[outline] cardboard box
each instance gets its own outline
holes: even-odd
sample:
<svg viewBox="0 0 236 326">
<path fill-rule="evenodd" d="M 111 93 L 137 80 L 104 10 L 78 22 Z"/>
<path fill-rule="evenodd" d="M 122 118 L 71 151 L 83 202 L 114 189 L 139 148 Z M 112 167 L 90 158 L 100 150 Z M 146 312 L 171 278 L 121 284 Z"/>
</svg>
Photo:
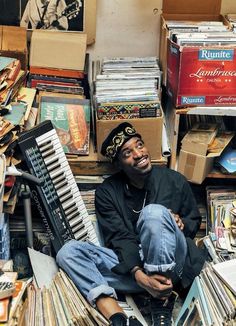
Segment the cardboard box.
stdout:
<svg viewBox="0 0 236 326">
<path fill-rule="evenodd" d="M 70 70 L 83 71 L 85 63 L 86 47 L 87 35 L 76 32 L 69 32 L 71 33 L 64 32 L 40 30 L 34 30 L 32 33 L 30 49 L 30 66 L 36 67 L 47 68 L 66 69 Z"/>
<path fill-rule="evenodd" d="M 212 170 L 214 161 L 214 157 L 209 157 L 187 152 L 181 149 L 180 151 L 178 163 L 178 172 L 179 172 L 185 176 L 189 181 L 197 184 L 201 184 L 204 180 L 210 171 Z"/>
<path fill-rule="evenodd" d="M 160 66 L 163 72 L 163 79 L 162 81 L 165 86 L 167 83 L 167 40 L 169 36 L 169 32 L 167 26 L 166 20 L 175 20 L 182 21 L 180 20 L 201 21 L 222 21 L 226 23 L 226 19 L 220 15 L 221 5 L 221 0 L 197 0 L 199 1 L 191 0 L 186 1 L 184 0 L 177 0 L 179 1 L 171 0 L 163 0 L 163 5 L 161 19 L 160 35 L 159 54 L 159 58 Z"/>
<path fill-rule="evenodd" d="M 178 163 L 178 171 L 186 177 L 189 181 L 194 183 L 201 184 L 204 180 L 213 167 L 214 161 L 215 158 L 220 156 L 224 149 L 229 143 L 233 137 L 235 133 L 230 133 L 225 134 L 224 148 L 214 153 L 207 153 L 208 145 L 204 143 L 183 141 L 182 143 L 182 147 L 180 151 Z"/>
<path fill-rule="evenodd" d="M 181 47 L 168 39 L 168 54 L 167 61 L 168 65 L 167 80 L 167 89 L 168 93 L 171 97 L 173 102 L 176 107 L 187 106 L 236 106 L 236 97 L 235 93 L 236 85 L 236 45 L 226 46 L 196 47 L 183 46 Z"/>
<path fill-rule="evenodd" d="M 21 64 L 21 69 L 26 70 L 28 69 L 28 61 L 27 40 L 27 31 L 26 29 L 22 27 L 12 26 L 0 26 L 0 56 L 11 57 L 15 58 L 20 60 Z"/>
<path fill-rule="evenodd" d="M 113 129 L 121 123 L 126 122 L 131 123 L 142 137 L 150 153 L 152 160 L 159 160 L 162 156 L 161 148 L 162 140 L 162 136 L 163 116 L 159 117 L 151 118 L 122 119 L 114 120 L 96 120 L 97 149 L 98 153 L 98 159 L 103 161 L 107 159 L 100 154 L 101 147 L 104 140 L 110 132 Z"/>
</svg>

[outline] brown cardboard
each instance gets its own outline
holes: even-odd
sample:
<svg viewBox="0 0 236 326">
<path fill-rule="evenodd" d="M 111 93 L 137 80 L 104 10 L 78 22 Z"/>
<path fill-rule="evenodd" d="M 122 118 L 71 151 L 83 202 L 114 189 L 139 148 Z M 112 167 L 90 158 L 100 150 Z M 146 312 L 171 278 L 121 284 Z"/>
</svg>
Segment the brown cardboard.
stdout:
<svg viewBox="0 0 236 326">
<path fill-rule="evenodd" d="M 163 84 L 166 85 L 167 77 L 167 39 L 169 36 L 169 32 L 166 25 L 166 20 L 172 20 L 205 21 L 222 21 L 227 25 L 226 19 L 220 15 L 221 4 L 221 0 L 197 0 L 199 1 L 192 0 L 188 1 L 182 0 L 177 1 L 175 0 L 163 0 L 163 6 L 161 18 L 160 36 L 159 53 L 159 60 L 161 68 L 163 72 Z"/>
<path fill-rule="evenodd" d="M 84 16 L 85 26 L 84 33 L 88 34 L 87 35 L 87 44 L 92 44 L 95 42 L 96 34 L 96 16 L 97 4 L 97 0 L 88 0 L 84 1 L 85 8 L 85 12 Z"/>
<path fill-rule="evenodd" d="M 32 35 L 30 49 L 30 66 L 39 67 L 62 69 L 69 69 L 83 71 L 84 67 L 86 50 L 87 35 L 82 33 L 74 32 L 63 32 L 39 30 L 35 29 L 37 30 L 33 30 Z"/>
<path fill-rule="evenodd" d="M 214 159 L 213 157 L 209 157 L 187 152 L 181 149 L 179 156 L 178 165 L 178 171 L 186 177 L 188 181 L 198 184 L 201 184 L 213 167 Z"/>
<path fill-rule="evenodd" d="M 196 154 L 202 155 L 206 155 L 207 153 L 208 148 L 208 144 L 200 143 L 196 142 L 184 141 L 183 139 L 182 144 L 181 148 L 184 150 L 184 151 Z"/>
<path fill-rule="evenodd" d="M 108 120 L 96 120 L 97 147 L 98 155 L 98 159 L 103 161 L 106 160 L 100 153 L 102 143 L 109 133 L 114 128 L 118 125 L 123 122 L 128 122 L 132 124 L 141 135 L 150 153 L 152 160 L 159 160 L 162 156 L 161 147 L 162 139 L 162 135 L 163 117 L 147 118 L 126 119 Z"/>
<path fill-rule="evenodd" d="M 198 15 L 207 14 L 214 14 L 219 15 L 221 8 L 221 0 L 197 0 L 199 1 L 193 0 L 177 0 L 179 1 L 173 0 L 163 0 L 163 5 L 162 12 L 166 14 L 166 13 L 171 14 L 200 14 Z"/>
<path fill-rule="evenodd" d="M 225 147 L 217 152 L 213 153 L 207 153 L 207 149 L 205 144 L 197 144 L 193 142 L 182 142 L 182 147 L 180 151 L 178 163 L 178 171 L 186 177 L 189 181 L 194 183 L 201 184 L 204 180 L 213 167 L 214 161 L 215 158 L 220 156 L 223 151 L 232 139 L 234 137 L 234 133 L 229 133 L 226 135 L 227 139 L 225 142 Z M 193 153 L 193 149 L 199 152 L 199 154 Z"/>
<path fill-rule="evenodd" d="M 28 66 L 28 61 L 27 40 L 27 31 L 25 28 L 16 26 L 0 26 L 0 54 L 1 56 L 12 57 L 20 60 L 22 69 L 27 70 Z"/>
<path fill-rule="evenodd" d="M 8 50 L 22 52 L 26 51 L 27 45 L 27 33 L 26 29 L 22 27 L 10 26 L 2 26 L 2 40 L 1 47 L 3 51 L 10 51 Z"/>
</svg>

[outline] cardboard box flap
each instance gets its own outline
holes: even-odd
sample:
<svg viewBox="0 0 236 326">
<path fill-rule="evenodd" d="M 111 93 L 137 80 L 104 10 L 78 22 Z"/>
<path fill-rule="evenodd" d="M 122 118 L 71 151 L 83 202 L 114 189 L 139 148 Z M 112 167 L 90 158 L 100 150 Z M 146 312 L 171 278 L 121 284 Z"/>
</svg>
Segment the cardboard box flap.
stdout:
<svg viewBox="0 0 236 326">
<path fill-rule="evenodd" d="M 33 30 L 32 35 L 30 49 L 30 66 L 63 69 L 67 69 L 78 70 L 83 71 L 84 69 L 86 50 L 87 35 L 82 33 L 74 32 L 67 33 L 62 32 L 39 30 Z"/>
<path fill-rule="evenodd" d="M 175 15 L 182 14 L 202 14 L 200 15 L 209 14 L 213 14 L 219 15 L 221 10 L 221 0 L 197 0 L 199 1 L 191 0 L 187 0 L 189 1 L 183 0 L 163 0 L 163 6 L 162 10 L 163 14 L 177 14 Z"/>
<path fill-rule="evenodd" d="M 27 50 L 27 32 L 26 28 L 14 26 L 2 26 L 2 30 L 1 49 L 3 51 L 7 51 L 26 52 Z"/>
<path fill-rule="evenodd" d="M 203 122 L 201 123 L 195 123 L 192 127 L 183 138 L 182 141 L 182 149 L 186 151 L 200 155 L 206 155 L 208 150 L 209 145 L 214 141 L 217 135 L 218 131 L 218 125 L 215 123 L 209 123 Z"/>
<path fill-rule="evenodd" d="M 234 136 L 234 132 L 225 132 L 217 134 L 217 135 L 211 146 L 213 150 L 213 152 L 208 152 L 208 146 L 210 146 L 206 143 L 195 142 L 193 141 L 182 140 L 182 144 L 181 148 L 183 151 L 197 155 L 200 155 L 210 157 L 216 157 L 220 156 L 223 151 L 230 142 Z"/>
<path fill-rule="evenodd" d="M 194 154 L 203 155 L 203 156 L 207 154 L 208 146 L 208 144 L 196 142 L 184 140 L 183 139 L 181 149 L 187 152 L 194 153 Z"/>
</svg>

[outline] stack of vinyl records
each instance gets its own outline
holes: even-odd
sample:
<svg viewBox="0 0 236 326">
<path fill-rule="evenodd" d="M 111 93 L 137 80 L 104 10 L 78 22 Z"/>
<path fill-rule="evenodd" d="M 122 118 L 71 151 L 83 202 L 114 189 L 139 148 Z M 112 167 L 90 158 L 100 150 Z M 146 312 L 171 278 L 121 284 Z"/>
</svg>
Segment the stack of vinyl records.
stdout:
<svg viewBox="0 0 236 326">
<path fill-rule="evenodd" d="M 68 325 L 91 326 L 96 325 L 105 326 L 110 324 L 99 312 L 89 305 L 72 282 L 63 271 L 59 271 L 55 276 L 49 288 L 37 289 L 32 285 L 28 288 L 28 307 L 26 311 L 26 314 L 28 322 L 26 325 L 34 326 L 35 325 Z"/>
<path fill-rule="evenodd" d="M 69 277 L 62 271 L 59 271 L 53 279 L 49 287 L 39 288 L 35 288 L 32 284 L 28 287 L 27 291 L 28 306 L 25 313 L 27 323 L 25 324 L 31 326 L 38 325 L 60 325 L 62 326 L 67 325 L 90 326 L 98 325 L 99 326 L 108 326 L 109 322 L 95 309 L 86 301 Z M 132 298 L 128 295 L 124 301 L 119 301 L 119 304 L 128 316 L 136 316 L 144 326 L 148 326 Z"/>
<path fill-rule="evenodd" d="M 76 75 L 66 73 L 71 70 L 55 69 L 55 70 L 43 68 L 42 69 L 38 68 L 38 70 L 34 69 L 30 71 L 28 79 L 28 87 L 35 88 L 39 93 L 44 91 L 45 92 L 50 92 L 64 94 L 69 94 L 80 95 L 88 98 L 90 97 L 89 92 L 88 77 L 89 55 L 90 54 L 86 54 L 85 59 L 84 69 L 82 71 L 78 71 Z"/>
<path fill-rule="evenodd" d="M 61 32 L 56 31 L 52 35 L 51 31 L 46 30 L 42 31 L 37 29 L 32 31 L 32 35 L 30 45 L 29 68 L 29 82 L 31 87 L 35 87 L 40 91 L 45 91 L 75 94 L 79 95 L 83 89 L 87 98 L 89 98 L 88 79 L 89 54 L 86 54 L 87 40 L 87 34 L 71 32 L 65 35 Z M 66 55 L 63 50 L 65 47 L 65 43 L 67 48 Z"/>
<path fill-rule="evenodd" d="M 161 71 L 156 57 L 118 57 L 116 58 L 104 58 L 101 65 L 101 71 L 95 76 L 94 95 L 94 102 L 96 110 L 97 118 L 106 120 L 151 117 L 161 116 L 160 101 Z"/>
<path fill-rule="evenodd" d="M 186 307 L 180 313 L 175 322 L 175 326 L 190 325 L 202 325 L 206 326 L 217 325 L 221 325 L 234 326 L 236 321 L 235 316 L 236 310 L 235 295 L 218 276 L 216 270 L 218 270 L 219 264 L 204 268 L 200 275 L 195 280 L 184 303 L 183 307 Z M 235 271 L 235 265 L 236 259 L 232 261 L 227 261 L 225 265 L 229 264 Z M 232 273 L 231 283 L 236 274 Z M 225 270 L 225 275 L 231 273 Z"/>
<path fill-rule="evenodd" d="M 236 239 L 231 232 L 233 226 L 235 222 L 236 208 L 235 210 L 236 202 L 236 191 L 235 187 L 225 186 L 207 186 L 206 190 L 207 192 L 208 219 L 209 227 L 213 233 L 215 231 L 216 239 L 216 243 L 219 249 L 227 249 L 232 251 L 232 247 L 236 246 Z M 224 239 L 227 237 L 228 240 Z M 223 232 L 221 231 L 223 228 Z"/>
<path fill-rule="evenodd" d="M 202 289 L 205 294 L 209 314 L 215 325 L 222 325 L 228 323 L 235 318 L 236 310 L 235 301 L 235 297 L 236 291 L 234 294 L 226 283 L 219 276 L 218 269 L 222 267 L 222 263 L 217 263 L 219 264 L 211 265 L 210 264 L 205 268 L 204 268 L 200 275 L 200 284 L 202 285 Z M 235 271 L 235 264 L 236 260 L 235 259 L 229 262 L 232 263 L 232 267 Z M 226 270 L 224 272 L 226 276 L 230 272 Z M 232 281 L 235 273 L 232 270 Z"/>
<path fill-rule="evenodd" d="M 236 246 L 235 246 L 229 250 L 223 246 L 223 239 L 222 242 L 221 247 L 219 247 L 219 239 L 217 238 L 217 234 L 210 232 L 210 234 L 202 239 L 203 243 L 208 250 L 209 258 L 199 276 L 196 277 L 190 289 L 180 312 L 175 321 L 175 326 L 190 325 L 202 325 L 206 326 L 217 325 L 223 325 L 234 326 L 236 321 Z M 197 246 L 201 246 L 201 241 L 199 241 Z"/>
<path fill-rule="evenodd" d="M 216 21 L 200 22 L 196 22 L 180 21 L 182 22 L 174 21 L 168 21 L 167 23 L 169 31 L 169 38 L 180 46 L 207 46 L 226 45 L 230 45 L 235 44 L 236 39 L 236 35 L 225 25 L 221 22 Z"/>
<path fill-rule="evenodd" d="M 104 243 L 103 242 L 102 238 L 100 233 L 98 224 L 95 211 L 95 188 L 91 189 L 84 189 L 82 190 L 80 189 L 81 196 L 83 200 L 87 210 L 89 217 L 90 221 L 91 220 L 94 227 L 100 244 Z"/>
</svg>

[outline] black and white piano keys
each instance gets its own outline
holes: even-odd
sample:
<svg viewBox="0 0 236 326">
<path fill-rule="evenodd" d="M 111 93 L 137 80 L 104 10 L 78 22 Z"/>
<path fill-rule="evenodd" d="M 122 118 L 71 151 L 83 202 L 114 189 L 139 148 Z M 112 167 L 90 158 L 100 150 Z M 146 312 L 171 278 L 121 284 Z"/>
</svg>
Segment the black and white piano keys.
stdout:
<svg viewBox="0 0 236 326">
<path fill-rule="evenodd" d="M 50 176 L 57 192 L 60 201 L 75 238 L 76 239 L 84 240 L 88 237 L 91 242 L 95 241 L 93 232 L 93 226 L 88 216 L 86 208 L 84 204 L 77 185 L 76 183 L 65 154 L 55 130 L 54 128 L 47 136 L 43 135 L 36 140 Z M 47 138 L 51 136 L 50 140 Z"/>
<path fill-rule="evenodd" d="M 45 121 L 29 131 L 19 141 L 19 145 L 21 149 L 25 154 L 27 163 L 30 168 L 31 173 L 44 180 L 42 191 L 46 204 L 55 209 L 58 205 L 60 209 L 59 209 L 66 220 L 64 224 L 62 217 L 61 219 L 64 226 L 68 223 L 74 238 L 77 240 L 85 240 L 95 244 L 99 244 L 98 238 L 91 220 L 90 219 L 76 183 L 62 146 L 55 130 L 50 121 Z"/>
</svg>

